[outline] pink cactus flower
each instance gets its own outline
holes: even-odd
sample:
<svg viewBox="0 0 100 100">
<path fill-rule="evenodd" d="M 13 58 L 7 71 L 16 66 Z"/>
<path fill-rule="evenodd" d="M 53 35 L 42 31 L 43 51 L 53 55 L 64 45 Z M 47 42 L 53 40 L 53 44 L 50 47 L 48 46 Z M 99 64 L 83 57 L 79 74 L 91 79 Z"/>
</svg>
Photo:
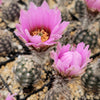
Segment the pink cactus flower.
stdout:
<svg viewBox="0 0 100 100">
<path fill-rule="evenodd" d="M 94 11 L 92 12 L 96 11 L 100 12 L 100 0 L 85 0 L 86 4 L 90 10 Z"/>
<path fill-rule="evenodd" d="M 57 40 L 61 38 L 64 30 L 67 26 L 69 23 L 70 22 L 65 22 L 65 21 L 61 23 L 61 14 L 59 10 L 57 9 L 49 9 L 49 7 L 45 0 L 42 5 L 39 7 L 35 6 L 35 4 L 31 2 L 30 5 L 30 7 L 28 11 L 21 10 L 20 15 L 20 19 L 19 17 L 20 24 L 18 24 L 16 25 L 17 31 L 15 32 L 17 36 L 21 37 L 21 39 L 23 39 L 27 46 L 30 46 L 36 49 L 38 49 L 42 48 L 46 46 L 50 46 L 54 45 L 57 41 Z"/>
<path fill-rule="evenodd" d="M 11 95 L 10 93 L 9 93 L 6 99 L 7 100 L 15 100 L 13 96 L 18 95 L 16 93 Z"/>
<path fill-rule="evenodd" d="M 59 42 L 57 46 L 57 50 L 56 52 L 52 51 L 51 52 L 51 57 L 54 61 L 53 68 L 54 66 L 54 69 L 58 71 L 62 76 L 66 76 L 70 77 L 77 76 L 83 73 L 84 71 L 84 69 L 87 64 L 90 60 L 89 58 L 90 54 L 90 51 L 88 50 L 89 46 L 87 45 L 85 48 L 85 44 L 82 42 L 78 44 L 76 48 L 74 46 L 71 48 L 70 44 L 64 45 L 66 46 L 61 47 L 61 45 Z"/>
</svg>

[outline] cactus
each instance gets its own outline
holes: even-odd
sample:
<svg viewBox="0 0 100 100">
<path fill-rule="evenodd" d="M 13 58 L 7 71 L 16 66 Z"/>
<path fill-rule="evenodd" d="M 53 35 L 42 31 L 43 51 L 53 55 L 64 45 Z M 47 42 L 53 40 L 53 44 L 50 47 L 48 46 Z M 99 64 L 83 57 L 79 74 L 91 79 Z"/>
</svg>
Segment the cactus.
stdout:
<svg viewBox="0 0 100 100">
<path fill-rule="evenodd" d="M 14 71 L 16 81 L 24 88 L 27 87 L 32 86 L 32 84 L 36 83 L 38 79 L 39 81 L 41 73 L 40 67 L 41 69 L 41 66 L 40 65 L 34 62 L 32 56 L 26 55 L 22 55 L 24 56 L 19 56 L 17 60 L 16 59 L 16 63 L 13 68 L 13 73 Z"/>
<path fill-rule="evenodd" d="M 89 45 L 90 49 L 93 49 L 97 44 L 97 35 L 88 31 L 89 30 L 83 30 L 77 34 L 76 37 L 75 37 L 73 42 L 76 44 L 81 43 L 79 42 L 83 42 L 87 45 Z"/>
<path fill-rule="evenodd" d="M 100 58 L 96 63 L 92 64 L 89 65 L 86 70 L 85 74 L 83 74 L 83 76 L 81 78 L 83 86 L 85 87 L 87 91 L 92 91 L 96 93 L 100 93 Z"/>
<path fill-rule="evenodd" d="M 12 47 L 11 38 L 8 34 L 5 33 L 8 33 L 2 30 L 0 30 L 0 56 L 8 56 L 8 54 L 10 54 L 13 49 Z"/>
<path fill-rule="evenodd" d="M 18 19 L 20 14 L 20 9 L 17 3 L 10 3 L 8 7 L 4 7 L 3 11 L 2 12 L 4 20 L 5 19 L 9 21 L 14 21 Z"/>
<path fill-rule="evenodd" d="M 68 79 L 65 78 L 65 79 L 58 75 L 56 76 L 55 77 L 54 81 L 52 85 L 53 87 L 46 93 L 45 98 L 44 100 L 71 100 L 71 92 L 68 86 L 67 87 Z"/>
<path fill-rule="evenodd" d="M 84 17 L 85 11 L 85 5 L 83 1 L 81 0 L 76 0 L 75 5 L 75 12 L 79 15 L 76 17 L 80 17 L 77 19 L 81 19 L 79 18 Z"/>
</svg>

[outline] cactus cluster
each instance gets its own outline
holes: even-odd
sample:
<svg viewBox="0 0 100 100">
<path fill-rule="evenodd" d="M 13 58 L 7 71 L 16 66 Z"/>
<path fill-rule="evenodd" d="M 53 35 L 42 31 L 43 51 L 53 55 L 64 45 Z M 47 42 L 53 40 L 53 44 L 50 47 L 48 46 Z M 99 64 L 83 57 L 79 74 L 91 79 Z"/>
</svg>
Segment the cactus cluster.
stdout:
<svg viewBox="0 0 100 100">
<path fill-rule="evenodd" d="M 17 60 L 16 59 L 16 63 L 13 68 L 13 73 L 14 71 L 16 81 L 23 87 L 27 87 L 32 86 L 33 83 L 38 82 L 36 81 L 40 79 L 41 72 L 40 68 L 42 67 L 40 65 L 34 62 L 34 60 L 32 60 L 32 56 L 26 55 L 22 55 L 24 56 L 19 56 Z"/>
</svg>

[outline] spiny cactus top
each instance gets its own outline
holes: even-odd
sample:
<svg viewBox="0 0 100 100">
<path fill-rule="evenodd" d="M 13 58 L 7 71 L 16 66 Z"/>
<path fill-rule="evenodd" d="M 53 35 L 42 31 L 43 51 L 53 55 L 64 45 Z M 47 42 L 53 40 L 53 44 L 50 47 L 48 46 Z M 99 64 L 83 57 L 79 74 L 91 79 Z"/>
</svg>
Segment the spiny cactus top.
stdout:
<svg viewBox="0 0 100 100">
<path fill-rule="evenodd" d="M 85 13 L 85 5 L 83 1 L 84 0 L 74 0 L 76 1 L 75 4 L 75 11 L 77 14 L 77 16 L 75 17 L 79 18 L 84 17 Z"/>
<path fill-rule="evenodd" d="M 56 75 L 58 76 L 55 76 L 55 79 L 53 83 L 52 84 L 52 88 L 46 93 L 45 98 L 44 100 L 71 100 L 71 91 L 67 84 L 68 82 L 68 81 L 65 77 L 65 79 L 60 76 Z"/>
<path fill-rule="evenodd" d="M 11 38 L 8 34 L 8 33 L 2 30 L 0 30 L 0 56 L 7 56 L 10 52 L 11 54 L 12 48 Z"/>
<path fill-rule="evenodd" d="M 97 40 L 97 35 L 96 34 L 91 32 L 87 30 L 83 30 L 79 32 L 74 39 L 73 43 L 74 42 L 76 44 L 81 43 L 79 42 L 84 42 L 87 46 L 88 44 L 90 49 L 94 49 L 96 46 L 98 41 Z"/>
<path fill-rule="evenodd" d="M 5 7 L 2 12 L 3 14 L 3 18 L 9 21 L 14 21 L 18 19 L 20 14 L 20 9 L 17 3 L 10 3 L 8 7 L 7 8 Z"/>
<path fill-rule="evenodd" d="M 31 2 L 30 5 L 30 7 L 28 11 L 21 10 L 19 21 L 20 21 L 20 24 L 17 24 L 16 29 L 17 27 L 17 31 L 15 32 L 17 36 L 21 37 L 23 39 L 27 46 L 31 46 L 31 47 L 35 48 L 35 50 L 41 49 L 47 46 L 51 46 L 55 44 L 58 39 L 61 38 L 64 30 L 67 26 L 70 23 L 68 22 L 62 22 L 61 24 L 61 14 L 59 10 L 57 9 L 50 9 L 47 3 L 46 2 L 45 0 L 40 7 L 36 7 L 35 4 Z"/>
<path fill-rule="evenodd" d="M 88 50 L 89 46 L 87 44 L 86 48 L 84 43 L 79 43 L 75 49 L 75 47 L 69 48 L 72 47 L 68 44 L 62 47 L 61 48 L 61 44 L 59 42 L 57 46 L 57 50 L 56 52 L 52 51 L 51 54 L 51 58 L 55 59 L 54 60 L 54 64 L 53 67 L 63 76 L 67 76 L 71 77 L 80 75 L 84 70 L 83 70 L 84 68 L 90 60 L 89 61 L 90 51 Z"/>
<path fill-rule="evenodd" d="M 40 79 L 41 72 L 40 68 L 41 70 L 41 66 L 39 64 L 35 63 L 32 57 L 33 56 L 27 55 L 22 55 L 24 56 L 19 56 L 15 63 L 14 68 L 13 66 L 13 71 L 15 75 L 15 79 L 16 79 L 18 83 L 19 81 L 19 83 L 22 87 L 26 87 L 31 86 L 33 83 L 38 82 L 36 81 Z"/>
<path fill-rule="evenodd" d="M 99 94 L 100 90 L 100 58 L 97 62 L 93 63 L 90 64 L 86 70 L 86 72 L 82 75 L 81 80 L 82 80 L 82 84 L 83 84 L 87 91 L 92 91 L 97 93 L 98 92 Z"/>
</svg>

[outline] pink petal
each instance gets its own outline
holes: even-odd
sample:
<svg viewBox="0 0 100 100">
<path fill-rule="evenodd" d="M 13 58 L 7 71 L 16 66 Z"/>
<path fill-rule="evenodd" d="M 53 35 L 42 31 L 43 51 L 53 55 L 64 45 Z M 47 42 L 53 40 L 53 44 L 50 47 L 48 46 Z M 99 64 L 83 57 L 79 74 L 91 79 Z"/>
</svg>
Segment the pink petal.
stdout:
<svg viewBox="0 0 100 100">
<path fill-rule="evenodd" d="M 57 47 L 56 53 L 57 51 L 57 54 L 59 54 L 61 49 L 61 43 L 59 41 Z"/>
<path fill-rule="evenodd" d="M 29 40 L 27 36 L 23 30 L 20 24 L 17 24 L 16 27 L 18 30 L 16 31 L 15 32 L 16 35 L 21 37 L 26 41 L 28 41 Z"/>
<path fill-rule="evenodd" d="M 58 58 L 59 56 L 59 58 L 63 56 L 62 55 L 66 52 L 69 51 L 70 45 L 70 44 L 65 45 L 67 46 L 63 46 L 59 52 Z"/>
<path fill-rule="evenodd" d="M 76 76 L 80 74 L 81 73 L 80 66 L 76 65 L 72 65 L 71 68 L 73 68 L 69 71 L 71 71 L 70 74 L 71 76 L 74 75 Z"/>
<path fill-rule="evenodd" d="M 100 0 L 96 0 L 93 7 L 99 11 L 100 11 Z"/>
<path fill-rule="evenodd" d="M 53 45 L 57 43 L 58 42 L 54 41 L 54 39 L 50 39 L 44 42 L 43 43 L 43 44 L 48 45 Z"/>
<path fill-rule="evenodd" d="M 61 23 L 58 30 L 57 31 L 61 36 L 62 34 L 62 33 L 69 24 L 69 22 L 65 22 L 65 21 Z M 56 34 L 57 34 L 57 33 L 56 32 Z"/>
<path fill-rule="evenodd" d="M 77 51 L 80 53 L 82 53 L 83 50 L 85 46 L 86 45 L 82 42 L 78 44 L 76 50 Z"/>
<path fill-rule="evenodd" d="M 10 93 L 9 93 L 6 99 L 7 100 L 15 100 L 13 96 L 17 95 L 17 93 L 11 95 Z"/>
<path fill-rule="evenodd" d="M 90 56 L 90 50 L 88 50 L 89 46 L 88 44 L 83 51 L 82 58 L 83 56 L 83 62 L 82 60 L 83 63 L 86 62 L 87 58 L 91 57 Z"/>
<path fill-rule="evenodd" d="M 29 41 L 33 40 L 32 39 L 32 37 L 27 29 L 25 29 L 25 33 Z"/>
<path fill-rule="evenodd" d="M 66 62 L 68 65 L 71 64 L 72 61 L 73 53 L 69 51 L 65 53 L 64 53 L 61 58 L 60 58 L 62 62 Z"/>
<path fill-rule="evenodd" d="M 49 7 L 46 1 L 44 1 L 41 6 L 43 9 L 49 9 Z"/>
<path fill-rule="evenodd" d="M 81 67 L 81 69 L 82 69 L 87 66 L 87 65 L 91 60 L 87 58 L 86 61 L 86 63 L 85 61 Z"/>
<path fill-rule="evenodd" d="M 19 20 L 21 25 L 23 28 L 24 29 L 28 29 L 30 32 L 31 29 L 29 21 L 29 15 L 26 11 L 22 10 L 20 12 L 20 16 Z"/>
<path fill-rule="evenodd" d="M 66 28 L 69 23 L 70 22 L 64 22 L 59 25 L 56 25 L 56 26 L 51 33 L 50 38 L 54 38 L 57 39 L 60 38 L 56 36 L 58 35 L 58 36 L 63 34 L 64 29 Z"/>
<path fill-rule="evenodd" d="M 67 53 L 63 53 L 65 54 L 61 57 L 61 61 L 63 62 L 64 71 L 65 70 L 69 68 L 71 64 L 73 56 L 73 53 L 69 51 Z"/>
<path fill-rule="evenodd" d="M 64 72 L 64 66 L 63 68 L 62 63 L 60 59 L 59 58 L 55 67 L 59 72 Z"/>
<path fill-rule="evenodd" d="M 2 0 L 0 0 L 0 6 L 2 4 Z"/>
<path fill-rule="evenodd" d="M 36 9 L 37 9 L 37 6 L 32 2 L 30 2 L 30 5 L 29 10 L 33 9 L 31 10 Z"/>
<path fill-rule="evenodd" d="M 53 9 L 55 10 L 50 10 L 49 13 L 49 17 L 48 15 L 49 21 L 49 26 L 48 27 L 50 28 L 51 32 L 53 31 L 57 24 L 58 25 L 59 25 L 61 21 L 61 15 L 60 10 L 56 9 L 57 10 Z"/>
<path fill-rule="evenodd" d="M 72 65 L 81 66 L 82 60 L 82 58 L 80 54 L 76 51 L 74 52 L 73 53 L 73 58 L 71 63 Z"/>
</svg>

